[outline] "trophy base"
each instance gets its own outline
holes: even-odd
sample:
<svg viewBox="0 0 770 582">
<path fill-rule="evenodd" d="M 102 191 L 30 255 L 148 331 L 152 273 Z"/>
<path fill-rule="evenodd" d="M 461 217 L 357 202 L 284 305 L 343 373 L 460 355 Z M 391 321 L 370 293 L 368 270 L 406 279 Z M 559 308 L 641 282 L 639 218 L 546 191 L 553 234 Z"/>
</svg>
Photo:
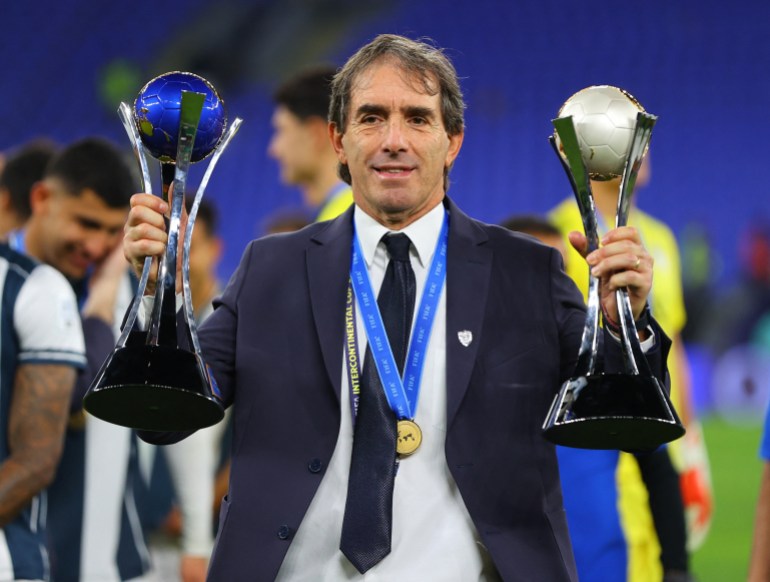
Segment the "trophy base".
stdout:
<svg viewBox="0 0 770 582">
<path fill-rule="evenodd" d="M 84 407 L 90 414 L 107 422 L 140 430 L 159 431 L 183 431 L 200 429 L 217 423 L 224 417 L 224 408 L 212 394 L 212 381 L 201 358 L 194 353 L 178 348 L 159 346 L 140 345 L 120 348 L 114 351 L 104 364 L 84 399 Z"/>
<path fill-rule="evenodd" d="M 615 449 L 629 451 L 648 451 L 681 437 L 685 431 L 665 392 L 656 378 L 622 374 L 603 374 L 572 378 L 564 384 L 555 398 L 543 427 L 544 437 L 555 444 L 577 448 L 594 449 Z"/>
</svg>

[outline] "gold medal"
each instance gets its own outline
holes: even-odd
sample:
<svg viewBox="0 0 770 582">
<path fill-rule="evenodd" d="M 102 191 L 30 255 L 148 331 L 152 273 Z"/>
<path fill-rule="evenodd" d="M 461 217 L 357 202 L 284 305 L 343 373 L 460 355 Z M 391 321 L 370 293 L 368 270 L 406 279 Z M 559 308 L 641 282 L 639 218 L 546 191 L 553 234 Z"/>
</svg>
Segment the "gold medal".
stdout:
<svg viewBox="0 0 770 582">
<path fill-rule="evenodd" d="M 414 453 L 420 446 L 422 439 L 422 433 L 420 427 L 412 420 L 403 419 L 398 421 L 397 426 L 397 454 L 404 456 L 408 456 Z"/>
</svg>

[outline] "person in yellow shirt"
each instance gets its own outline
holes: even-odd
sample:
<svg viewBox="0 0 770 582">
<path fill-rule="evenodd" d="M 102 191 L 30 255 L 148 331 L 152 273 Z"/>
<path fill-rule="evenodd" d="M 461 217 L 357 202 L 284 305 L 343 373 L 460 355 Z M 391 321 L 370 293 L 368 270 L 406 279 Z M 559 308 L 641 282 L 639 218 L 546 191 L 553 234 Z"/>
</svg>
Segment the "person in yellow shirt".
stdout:
<svg viewBox="0 0 770 582">
<path fill-rule="evenodd" d="M 671 458 L 679 471 L 685 469 L 679 445 L 674 444 L 659 452 L 635 457 L 626 453 L 621 453 L 617 472 L 620 514 L 628 547 L 628 580 L 632 582 L 646 582 L 658 580 L 688 580 L 685 520 L 678 473 L 672 467 Z M 634 207 L 630 211 L 629 224 L 636 227 L 655 261 L 656 275 L 650 299 L 651 310 L 673 342 L 668 364 L 671 382 L 671 399 L 685 426 L 694 426 L 690 419 L 688 366 L 679 334 L 686 321 L 681 280 L 678 245 L 670 229 L 660 221 Z M 601 232 L 614 227 L 620 178 L 607 181 L 591 181 Z M 549 212 L 549 218 L 565 237 L 572 230 L 582 230 L 582 223 L 576 201 L 571 197 Z M 565 269 L 586 295 L 588 287 L 588 270 L 581 267 L 577 257 L 570 256 L 576 252 L 568 245 L 569 255 Z M 638 185 L 643 184 L 648 176 L 649 165 L 639 175 Z M 657 523 L 664 518 L 666 523 Z"/>
<path fill-rule="evenodd" d="M 336 71 L 331 67 L 320 67 L 307 70 L 289 79 L 278 88 L 274 95 L 275 108 L 272 118 L 273 132 L 267 153 L 279 162 L 281 179 L 284 184 L 298 186 L 302 193 L 304 205 L 313 212 L 315 221 L 329 220 L 344 212 L 352 202 L 352 191 L 349 185 L 343 182 L 337 174 L 337 158 L 329 137 L 327 119 L 331 89 L 330 82 Z"/>
</svg>

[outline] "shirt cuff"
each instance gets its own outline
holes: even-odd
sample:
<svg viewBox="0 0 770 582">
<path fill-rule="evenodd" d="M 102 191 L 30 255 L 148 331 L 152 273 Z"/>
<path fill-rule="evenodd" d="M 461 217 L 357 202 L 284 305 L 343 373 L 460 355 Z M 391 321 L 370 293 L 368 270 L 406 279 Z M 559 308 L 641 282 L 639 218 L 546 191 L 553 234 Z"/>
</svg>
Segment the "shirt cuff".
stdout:
<svg viewBox="0 0 770 582">
<path fill-rule="evenodd" d="M 155 297 L 154 295 L 146 295 L 141 298 L 141 304 L 137 314 L 137 322 L 136 324 L 140 330 L 147 330 L 147 323 L 151 316 L 154 305 Z M 176 309 L 178 313 L 183 307 L 184 302 L 182 293 L 175 293 Z"/>
<path fill-rule="evenodd" d="M 648 338 L 639 342 L 643 353 L 645 354 L 655 346 L 655 333 L 652 326 L 648 326 L 644 329 L 648 332 Z M 614 339 L 618 342 L 622 342 L 620 336 L 613 331 L 608 327 L 607 330 L 610 335 Z"/>
</svg>

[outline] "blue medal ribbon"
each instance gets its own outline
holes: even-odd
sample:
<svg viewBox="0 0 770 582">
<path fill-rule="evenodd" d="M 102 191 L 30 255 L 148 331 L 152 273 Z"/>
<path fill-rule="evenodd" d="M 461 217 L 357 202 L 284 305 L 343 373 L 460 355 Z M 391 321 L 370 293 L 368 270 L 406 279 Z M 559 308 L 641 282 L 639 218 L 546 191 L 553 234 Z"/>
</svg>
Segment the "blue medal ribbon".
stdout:
<svg viewBox="0 0 770 582">
<path fill-rule="evenodd" d="M 356 419 L 360 395 L 360 376 L 361 364 L 358 357 L 357 342 L 358 344 L 357 331 L 355 321 L 355 301 L 352 287 L 349 283 L 347 291 L 345 318 L 345 343 L 346 365 L 348 379 L 351 395 L 350 403 L 353 418 Z"/>
<path fill-rule="evenodd" d="M 420 302 L 410 341 L 402 379 L 399 375 L 366 267 L 357 235 L 354 231 L 352 257 L 350 273 L 350 286 L 354 292 L 381 382 L 389 404 L 399 419 L 413 419 L 419 398 L 420 383 L 425 361 L 429 339 L 442 289 L 446 278 L 446 265 L 448 230 L 448 216 L 446 211 Z M 349 294 L 348 305 L 353 317 L 346 311 L 348 377 L 352 380 L 352 372 L 358 373 L 357 357 L 355 369 L 351 370 L 350 339 L 357 343 L 350 330 L 355 328 L 355 302 Z M 355 413 L 358 396 L 357 392 L 358 384 L 351 381 L 351 388 L 354 398 L 352 405 Z"/>
</svg>

